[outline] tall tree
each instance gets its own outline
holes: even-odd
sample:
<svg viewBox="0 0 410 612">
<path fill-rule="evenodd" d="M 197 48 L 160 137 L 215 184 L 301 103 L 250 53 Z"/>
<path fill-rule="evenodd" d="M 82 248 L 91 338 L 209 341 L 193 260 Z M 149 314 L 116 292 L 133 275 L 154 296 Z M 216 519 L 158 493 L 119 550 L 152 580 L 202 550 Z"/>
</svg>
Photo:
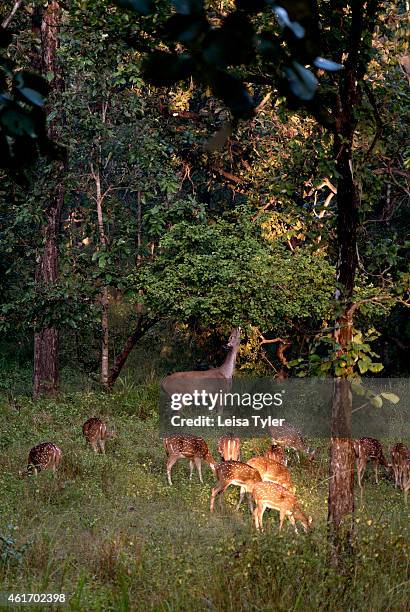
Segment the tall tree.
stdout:
<svg viewBox="0 0 410 612">
<path fill-rule="evenodd" d="M 43 251 L 38 254 L 35 273 L 35 280 L 38 287 L 50 286 L 56 283 L 58 278 L 58 249 L 61 213 L 64 197 L 64 187 L 61 178 L 65 163 L 57 162 L 52 165 L 50 181 L 54 187 L 50 196 L 50 200 L 44 211 L 45 222 L 42 230 L 43 242 Z M 33 395 L 36 399 L 40 394 L 52 395 L 58 392 L 59 386 L 59 330 L 53 326 L 47 326 L 34 333 L 34 366 Z M 41 69 L 44 75 L 52 75 L 51 86 L 56 93 L 63 89 L 63 79 L 57 56 L 59 44 L 58 38 L 61 21 L 61 7 L 58 0 L 51 0 L 44 9 L 35 12 L 34 19 L 39 20 L 34 22 L 34 27 L 39 30 L 41 42 Z M 50 138 L 55 139 L 57 130 L 57 124 L 55 118 L 50 122 L 48 130 Z"/>
<path fill-rule="evenodd" d="M 367 2 L 334 0 L 329 4 L 312 2 L 308 0 L 295 3 L 284 0 L 251 3 L 243 0 L 236 0 L 234 11 L 228 11 L 221 4 L 219 12 L 196 1 L 173 2 L 177 12 L 168 21 L 167 36 L 187 48 L 181 54 L 174 50 L 151 52 L 146 65 L 146 76 L 155 85 L 169 85 L 190 75 L 207 86 L 230 108 L 233 118 L 208 145 L 212 149 L 225 143 L 239 119 L 254 117 L 256 105 L 245 85 L 269 85 L 275 81 L 293 109 L 308 110 L 323 127 L 332 133 L 334 140 L 333 157 L 337 186 L 337 238 L 338 254 L 335 296 L 336 300 L 334 341 L 339 357 L 347 352 L 352 339 L 353 315 L 356 308 L 354 292 L 357 263 L 357 235 L 360 200 L 353 159 L 353 138 L 362 97 L 363 80 L 372 51 L 372 40 L 380 5 L 378 0 Z M 351 369 L 347 368 L 335 376 L 332 404 L 332 436 L 330 456 L 329 503 L 328 521 L 334 561 L 338 560 L 342 551 L 351 541 L 352 514 L 354 509 L 353 482 L 354 455 L 351 438 L 352 397 L 348 381 Z M 255 29 L 253 14 L 264 12 L 267 4 L 275 12 L 282 39 L 277 39 L 278 29 L 266 20 L 261 20 Z M 145 15 L 149 10 L 148 3 L 136 2 L 134 8 Z M 318 75 L 324 69 L 332 74 L 324 77 L 322 86 L 318 87 Z M 323 50 L 330 60 L 320 57 Z M 321 36 L 321 21 L 325 22 Z"/>
</svg>

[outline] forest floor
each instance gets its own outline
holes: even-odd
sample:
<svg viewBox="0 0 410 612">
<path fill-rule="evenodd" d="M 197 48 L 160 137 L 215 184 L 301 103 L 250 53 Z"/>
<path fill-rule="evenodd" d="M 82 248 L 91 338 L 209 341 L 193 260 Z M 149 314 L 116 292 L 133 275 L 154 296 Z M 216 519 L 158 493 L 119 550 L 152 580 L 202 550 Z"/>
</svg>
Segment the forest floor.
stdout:
<svg viewBox="0 0 410 612">
<path fill-rule="evenodd" d="M 355 554 L 337 572 L 328 565 L 326 539 L 327 487 L 327 447 L 323 440 L 314 464 L 290 456 L 290 467 L 302 508 L 313 517 L 314 529 L 308 534 L 296 535 L 288 522 L 279 535 L 277 512 L 265 512 L 266 532 L 256 534 L 246 502 L 238 513 L 234 509 L 239 489 L 229 488 L 223 507 L 210 516 L 209 499 L 214 476 L 205 464 L 203 486 L 196 475 L 190 483 L 187 462 L 179 461 L 173 471 L 174 487 L 166 484 L 165 455 L 158 432 L 156 382 L 130 388 L 123 387 L 110 396 L 91 392 L 63 394 L 58 401 L 43 401 L 34 405 L 29 399 L 21 399 L 18 406 L 0 402 L 0 534 L 10 541 L 0 541 L 0 591 L 16 593 L 66 593 L 65 610 L 162 610 L 166 611 L 227 610 L 310 610 L 408 610 L 410 598 L 409 562 L 410 506 L 405 506 L 402 494 L 383 473 L 378 487 L 369 468 L 367 473 L 363 509 L 357 496 Z M 52 441 L 62 449 L 63 459 L 56 478 L 46 471 L 35 478 L 18 478 L 18 470 L 25 467 L 29 448 L 42 441 Z M 99 415 L 118 431 L 118 438 L 107 442 L 107 455 L 94 455 L 81 436 L 81 425 L 89 416 Z M 268 444 L 266 440 L 244 442 L 244 460 Z M 0 610 L 11 609 L 3 599 Z M 30 609 L 46 610 L 47 606 Z"/>
</svg>

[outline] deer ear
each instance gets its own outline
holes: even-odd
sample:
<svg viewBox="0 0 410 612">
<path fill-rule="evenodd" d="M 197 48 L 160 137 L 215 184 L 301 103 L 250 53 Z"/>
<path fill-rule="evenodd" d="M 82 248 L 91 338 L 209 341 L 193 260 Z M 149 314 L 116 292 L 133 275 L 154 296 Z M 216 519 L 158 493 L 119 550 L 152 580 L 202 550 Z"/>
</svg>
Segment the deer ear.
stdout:
<svg viewBox="0 0 410 612">
<path fill-rule="evenodd" d="M 308 520 L 309 525 L 312 525 L 313 519 L 311 515 L 310 517 L 309 515 Z"/>
</svg>

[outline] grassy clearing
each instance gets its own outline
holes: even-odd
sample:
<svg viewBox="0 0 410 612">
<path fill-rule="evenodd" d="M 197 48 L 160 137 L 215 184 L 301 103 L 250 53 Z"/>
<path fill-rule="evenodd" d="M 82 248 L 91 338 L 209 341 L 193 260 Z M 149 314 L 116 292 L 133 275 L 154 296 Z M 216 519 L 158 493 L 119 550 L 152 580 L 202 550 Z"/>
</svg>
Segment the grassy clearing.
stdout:
<svg viewBox="0 0 410 612">
<path fill-rule="evenodd" d="M 303 506 L 314 519 L 315 529 L 309 534 L 296 537 L 288 523 L 281 536 L 277 533 L 278 515 L 266 512 L 267 530 L 263 535 L 255 533 L 246 504 L 238 514 L 232 509 L 238 495 L 237 489 L 230 492 L 222 510 L 209 516 L 209 495 L 213 480 L 210 470 L 204 465 L 204 484 L 188 480 L 188 463 L 180 461 L 173 470 L 174 487 L 167 486 L 164 467 L 165 455 L 158 435 L 156 410 L 157 386 L 152 382 L 141 386 L 123 387 L 112 397 L 90 392 L 65 394 L 58 402 L 43 401 L 35 406 L 28 400 L 22 399 L 19 411 L 6 403 L 1 404 L 0 469 L 0 533 L 6 535 L 11 523 L 13 544 L 6 562 L 0 563 L 0 590 L 19 592 L 65 592 L 69 601 L 64 608 L 72 610 L 304 610 L 407 610 L 410 598 L 409 535 L 409 509 L 404 506 L 403 497 L 384 476 L 377 488 L 369 470 L 366 483 L 364 508 L 356 513 L 356 558 L 341 571 L 335 573 L 328 565 L 326 556 L 327 452 L 323 442 L 313 468 L 302 460 L 299 465 L 292 457 L 291 470 Z M 19 479 L 16 472 L 25 465 L 29 449 L 37 442 L 51 440 L 62 448 L 63 460 L 57 478 L 46 472 L 37 478 Z M 118 438 L 107 443 L 107 456 L 95 456 L 82 439 L 81 426 L 85 419 L 97 413 L 116 426 Z M 247 458 L 263 443 L 259 440 L 244 443 L 244 454 Z M 17 551 L 28 542 L 19 562 Z"/>
</svg>

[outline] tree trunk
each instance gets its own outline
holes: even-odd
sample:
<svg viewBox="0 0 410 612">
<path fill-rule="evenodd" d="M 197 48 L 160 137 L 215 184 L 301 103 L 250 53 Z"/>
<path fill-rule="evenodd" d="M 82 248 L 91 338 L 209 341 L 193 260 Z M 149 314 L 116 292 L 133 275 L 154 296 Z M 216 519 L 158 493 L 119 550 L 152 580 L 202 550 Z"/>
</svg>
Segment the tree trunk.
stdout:
<svg viewBox="0 0 410 612">
<path fill-rule="evenodd" d="M 35 280 L 37 287 L 44 289 L 56 283 L 58 279 L 58 247 L 61 212 L 64 199 L 64 188 L 61 181 L 61 173 L 65 165 L 59 162 L 54 165 L 53 176 L 54 192 L 51 196 L 49 204 L 45 212 L 46 223 L 42 231 L 44 242 L 43 252 L 37 257 Z M 56 327 L 45 327 L 34 334 L 34 358 L 33 397 L 37 398 L 40 394 L 53 395 L 59 391 L 59 333 Z M 42 14 L 41 23 L 41 37 L 42 51 L 41 64 L 43 74 L 53 73 L 52 88 L 58 91 L 62 89 L 62 80 L 57 62 L 58 38 L 61 16 L 61 11 L 59 2 L 52 0 Z M 53 121 L 49 127 L 49 135 L 52 139 L 56 137 L 56 126 Z"/>
<path fill-rule="evenodd" d="M 101 317 L 102 336 L 101 347 L 101 382 L 104 387 L 108 387 L 109 369 L 109 325 L 108 310 L 109 302 L 108 287 L 104 286 L 102 290 L 101 301 L 102 312 Z"/>
<path fill-rule="evenodd" d="M 139 315 L 136 326 L 134 330 L 130 335 L 127 340 L 122 351 L 116 356 L 108 379 L 108 387 L 112 389 L 128 357 L 135 345 L 154 324 L 157 321 L 145 319 L 144 315 Z"/>
<path fill-rule="evenodd" d="M 338 246 L 339 253 L 337 269 L 335 298 L 343 312 L 336 321 L 334 339 L 339 346 L 339 355 L 344 353 L 352 339 L 353 324 L 351 306 L 353 296 L 357 262 L 357 236 L 358 214 L 360 199 L 353 173 L 352 146 L 355 122 L 351 113 L 354 103 L 357 99 L 357 87 L 350 74 L 346 74 L 340 98 L 341 104 L 339 119 L 339 132 L 335 135 L 334 148 L 338 178 L 337 198 L 338 214 L 337 224 Z M 352 440 L 351 416 L 352 412 L 352 398 L 349 381 L 345 378 L 335 378 L 333 385 L 331 417 L 332 421 L 332 436 L 331 440 L 328 509 L 328 523 L 332 562 L 336 566 L 344 553 L 351 552 L 354 504 L 354 468 L 355 458 Z"/>
<path fill-rule="evenodd" d="M 109 295 L 108 286 L 103 286 L 101 293 L 101 306 L 102 310 L 101 317 L 101 329 L 102 333 L 101 344 L 101 375 L 100 380 L 105 389 L 108 385 L 109 371 L 109 319 L 108 315 L 109 299 Z M 105 233 L 104 226 L 102 205 L 106 194 L 102 194 L 101 183 L 101 178 L 99 166 L 95 168 L 91 164 L 91 173 L 95 181 L 96 193 L 95 199 L 96 204 L 99 234 L 101 247 L 104 248 L 107 244 L 107 239 Z M 103 120 L 105 120 L 105 116 L 103 113 Z"/>
</svg>

